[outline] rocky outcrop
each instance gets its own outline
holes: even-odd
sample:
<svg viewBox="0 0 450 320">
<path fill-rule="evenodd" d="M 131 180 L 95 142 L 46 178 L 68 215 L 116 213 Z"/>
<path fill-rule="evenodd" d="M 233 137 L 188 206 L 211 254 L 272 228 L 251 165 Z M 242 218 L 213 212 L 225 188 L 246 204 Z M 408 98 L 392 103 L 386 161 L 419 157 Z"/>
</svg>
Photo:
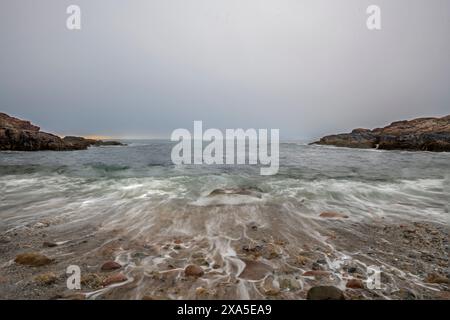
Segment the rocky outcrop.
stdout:
<svg viewBox="0 0 450 320">
<path fill-rule="evenodd" d="M 50 150 L 60 151 L 61 150 L 70 150 L 65 144 L 62 139 L 57 136 L 43 132 L 35 131 L 22 130 L 10 128 L 0 128 L 0 150 L 27 151 Z"/>
<path fill-rule="evenodd" d="M 25 151 L 35 151 L 46 150 L 59 151 L 80 150 L 84 150 L 91 146 L 102 146 L 123 145 L 122 143 L 115 141 L 106 141 L 87 139 L 80 137 L 75 137 L 69 136 L 62 139 L 62 138 L 52 134 L 40 131 L 39 127 L 32 124 L 28 121 L 21 120 L 10 116 L 4 113 L 0 113 L 0 150 Z"/>
<path fill-rule="evenodd" d="M 36 132 L 40 131 L 40 127 L 33 125 L 28 121 L 21 120 L 13 117 L 8 116 L 7 114 L 1 113 L 0 114 L 0 128 L 9 129 L 25 130 L 28 131 Z"/>
<path fill-rule="evenodd" d="M 63 140 L 69 148 L 73 149 L 74 150 L 83 150 L 91 146 L 124 146 L 126 145 L 122 143 L 117 141 L 105 141 L 92 139 L 88 139 L 81 137 L 69 136 L 65 136 Z"/>
<path fill-rule="evenodd" d="M 377 128 L 372 130 L 366 129 L 356 129 L 349 133 L 326 136 L 312 144 L 327 145 L 331 145 L 340 147 L 361 148 L 375 148 L 387 150 L 433 151 L 437 152 L 450 151 L 450 115 L 440 118 L 422 118 L 406 121 L 400 121 L 394 122 L 383 128 Z"/>
<path fill-rule="evenodd" d="M 94 146 L 125 146 L 126 144 L 116 141 L 109 141 L 95 140 Z"/>
<path fill-rule="evenodd" d="M 96 144 L 97 141 L 92 139 L 86 139 L 82 137 L 68 136 L 67 136 L 63 138 L 63 140 L 67 147 L 71 149 L 72 150 L 82 150 L 86 149 L 91 146 Z"/>
</svg>

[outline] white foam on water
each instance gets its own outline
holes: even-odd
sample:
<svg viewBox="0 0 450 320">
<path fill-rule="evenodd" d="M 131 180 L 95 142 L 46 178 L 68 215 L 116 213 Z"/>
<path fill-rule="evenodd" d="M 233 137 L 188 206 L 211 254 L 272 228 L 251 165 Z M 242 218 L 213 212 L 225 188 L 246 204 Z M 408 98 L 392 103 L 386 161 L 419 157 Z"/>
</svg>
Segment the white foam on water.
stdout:
<svg viewBox="0 0 450 320">
<path fill-rule="evenodd" d="M 224 205 L 235 206 L 249 204 L 254 204 L 263 203 L 264 199 L 257 198 L 252 196 L 242 195 L 238 195 L 235 194 L 231 195 L 219 195 L 212 197 L 202 197 L 190 203 L 190 205 L 197 206 L 217 206 Z"/>
</svg>

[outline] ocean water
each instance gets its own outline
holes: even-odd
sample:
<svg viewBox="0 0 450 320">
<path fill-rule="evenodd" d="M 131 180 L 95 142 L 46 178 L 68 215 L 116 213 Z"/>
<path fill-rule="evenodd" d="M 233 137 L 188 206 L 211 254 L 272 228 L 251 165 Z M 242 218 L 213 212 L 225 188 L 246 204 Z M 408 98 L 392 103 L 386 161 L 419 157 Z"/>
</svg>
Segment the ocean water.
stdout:
<svg viewBox="0 0 450 320">
<path fill-rule="evenodd" d="M 245 267 L 240 249 L 242 245 L 281 239 L 291 246 L 283 251 L 279 260 L 261 259 L 275 269 L 289 265 L 293 250 L 312 243 L 325 246 L 334 252 L 327 262 L 331 270 L 341 259 L 352 259 L 352 251 L 340 249 L 326 241 L 326 236 L 332 228 L 341 228 L 351 232 L 358 232 L 352 227 L 382 218 L 386 221 L 423 220 L 446 226 L 450 223 L 450 153 L 442 153 L 362 150 L 321 146 L 310 146 L 302 142 L 284 142 L 280 144 L 280 170 L 276 176 L 260 176 L 258 166 L 174 166 L 169 158 L 173 142 L 158 140 L 133 140 L 125 147 L 94 147 L 84 151 L 60 152 L 0 152 L 0 232 L 7 234 L 42 221 L 54 221 L 53 236 L 62 243 L 76 239 L 77 226 L 96 225 L 98 233 L 113 234 L 133 245 L 114 247 L 115 259 L 128 267 L 123 271 L 138 283 L 120 296 L 139 297 L 155 288 L 155 280 L 145 280 L 154 271 L 164 272 L 170 269 L 180 270 L 200 253 L 208 275 L 204 286 L 211 290 L 227 279 L 239 277 Z M 258 298 L 257 281 L 242 281 L 233 287 L 233 293 L 225 292 L 220 297 Z M 330 227 L 317 216 L 324 211 L 338 212 L 348 216 L 347 222 Z M 142 244 L 160 246 L 158 254 L 146 253 L 140 257 L 137 247 Z M 192 290 L 185 288 L 169 294 L 173 297 L 192 297 Z M 180 239 L 183 252 L 167 247 L 174 239 Z M 97 253 L 91 248 L 85 252 L 81 249 L 76 254 L 81 258 Z M 256 224 L 264 235 L 252 235 L 249 224 Z M 92 297 L 104 296 L 109 289 L 92 292 Z M 99 243 L 99 250 L 116 239 L 112 238 Z M 306 283 L 298 280 L 302 287 Z"/>
<path fill-rule="evenodd" d="M 280 203 L 286 205 L 302 202 L 302 213 L 335 210 L 354 214 L 355 218 L 363 218 L 369 214 L 387 215 L 420 216 L 447 222 L 449 218 L 450 180 L 450 153 L 442 153 L 366 150 L 307 145 L 299 142 L 288 142 L 280 144 L 280 170 L 276 176 L 260 176 L 258 166 L 240 165 L 224 165 L 220 166 L 200 165 L 174 166 L 171 161 L 170 154 L 173 143 L 167 141 L 147 140 L 126 141 L 130 146 L 91 148 L 86 151 L 58 152 L 0 152 L 0 179 L 2 224 L 14 224 L 29 207 L 39 205 L 41 209 L 36 214 L 46 215 L 46 201 L 51 209 L 59 199 L 66 203 L 59 210 L 64 211 L 64 207 L 82 203 L 107 201 L 113 215 L 114 203 L 132 202 L 138 207 L 140 201 L 154 203 L 177 201 L 177 205 L 201 204 L 201 200 L 216 188 L 256 188 L 263 192 L 263 203 Z M 250 200 L 243 196 L 242 201 Z"/>
</svg>

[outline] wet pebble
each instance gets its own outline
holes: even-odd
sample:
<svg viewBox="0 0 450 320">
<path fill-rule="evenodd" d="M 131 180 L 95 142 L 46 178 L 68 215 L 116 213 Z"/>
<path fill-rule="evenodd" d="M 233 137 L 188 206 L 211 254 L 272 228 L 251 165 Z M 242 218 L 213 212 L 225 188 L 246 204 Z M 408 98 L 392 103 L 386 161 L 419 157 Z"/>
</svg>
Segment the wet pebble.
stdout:
<svg viewBox="0 0 450 320">
<path fill-rule="evenodd" d="M 44 228 L 49 227 L 50 223 L 46 222 L 40 222 L 36 223 L 33 227 L 36 228 Z"/>
<path fill-rule="evenodd" d="M 403 300 L 416 300 L 417 298 L 414 293 L 406 289 L 400 289 L 398 293 L 397 294 L 398 297 Z"/>
<path fill-rule="evenodd" d="M 1 236 L 0 239 L 0 244 L 7 244 L 11 242 L 12 241 L 10 237 L 6 236 Z"/>
<path fill-rule="evenodd" d="M 118 263 L 114 261 L 107 261 L 101 266 L 101 270 L 104 271 L 110 271 L 119 269 L 123 266 Z"/>
<path fill-rule="evenodd" d="M 123 282 L 127 281 L 128 278 L 124 275 L 121 273 L 117 273 L 106 278 L 103 282 L 103 286 L 108 286 L 114 284 Z"/>
<path fill-rule="evenodd" d="M 103 279 L 97 274 L 93 273 L 90 273 L 86 274 L 82 274 L 81 279 L 81 283 L 82 287 L 86 287 L 94 289 L 97 289 L 102 287 Z"/>
<path fill-rule="evenodd" d="M 362 289 L 364 288 L 364 284 L 362 280 L 358 279 L 351 279 L 347 281 L 346 286 L 347 288 L 354 289 Z"/>
<path fill-rule="evenodd" d="M 204 272 L 202 268 L 196 265 L 189 265 L 185 268 L 184 272 L 186 276 L 199 277 L 203 276 L 204 274 Z"/>
<path fill-rule="evenodd" d="M 314 262 L 311 267 L 313 270 L 324 270 L 324 266 L 323 266 L 320 264 L 316 262 Z"/>
<path fill-rule="evenodd" d="M 43 243 L 43 247 L 47 247 L 49 248 L 56 247 L 57 245 L 57 243 L 48 241 L 46 241 Z"/>
<path fill-rule="evenodd" d="M 34 279 L 38 284 L 45 285 L 50 285 L 56 283 L 57 279 L 57 276 L 52 272 L 47 272 L 49 273 L 44 273 L 36 276 Z"/>
<path fill-rule="evenodd" d="M 321 264 L 327 264 L 326 260 L 324 259 L 318 259 L 316 262 L 316 263 Z"/>
<path fill-rule="evenodd" d="M 251 280 L 258 280 L 263 279 L 266 275 L 272 271 L 272 268 L 268 265 L 262 262 L 243 259 L 244 263 L 245 263 L 245 267 L 243 270 L 239 275 L 239 277 L 244 279 Z"/>
<path fill-rule="evenodd" d="M 84 300 L 86 299 L 86 295 L 82 293 L 75 293 L 70 295 L 69 295 L 65 297 L 65 299 L 70 300 Z"/>
<path fill-rule="evenodd" d="M 145 252 L 134 252 L 132 255 L 133 258 L 138 259 L 142 259 L 148 256 Z"/>
<path fill-rule="evenodd" d="M 51 300 L 84 300 L 86 299 L 86 295 L 83 293 L 78 292 L 74 292 L 70 291 L 71 292 L 65 292 L 56 296 L 52 297 Z"/>
<path fill-rule="evenodd" d="M 427 283 L 440 284 L 449 284 L 450 282 L 449 278 L 435 273 L 432 273 L 427 276 L 426 281 Z"/>
<path fill-rule="evenodd" d="M 318 287 L 313 287 L 307 291 L 307 299 L 310 300 L 345 300 L 345 298 L 343 292 L 339 289 L 333 286 L 316 286 Z"/>
<path fill-rule="evenodd" d="M 357 268 L 352 266 L 347 266 L 349 267 L 344 267 L 344 270 L 349 273 L 355 273 L 359 270 Z"/>
<path fill-rule="evenodd" d="M 310 260 L 310 259 L 304 256 L 300 255 L 301 256 L 297 256 L 296 259 L 297 263 L 299 263 L 301 265 L 306 265 Z"/>
<path fill-rule="evenodd" d="M 279 294 L 280 292 L 280 288 L 279 283 L 270 277 L 269 277 L 267 278 L 266 278 L 262 285 L 262 288 L 266 296 L 274 296 Z"/>
<path fill-rule="evenodd" d="M 280 288 L 284 290 L 293 291 L 299 290 L 301 287 L 299 281 L 296 281 L 298 280 L 292 278 L 286 277 L 287 278 L 283 278 L 279 279 Z"/>
<path fill-rule="evenodd" d="M 250 230 L 254 231 L 257 231 L 258 229 L 258 224 L 255 222 L 251 222 L 247 224 L 247 226 Z"/>
<path fill-rule="evenodd" d="M 303 276 L 309 276 L 320 277 L 329 276 L 331 273 L 327 271 L 319 270 L 311 270 L 303 273 Z"/>
<path fill-rule="evenodd" d="M 197 296 L 201 297 L 205 297 L 213 294 L 214 292 L 204 287 L 197 287 L 195 291 Z"/>
<path fill-rule="evenodd" d="M 33 252 L 32 252 L 20 254 L 13 260 L 18 264 L 36 267 L 41 266 L 47 265 L 53 262 L 54 260 L 42 254 Z"/>
<path fill-rule="evenodd" d="M 155 295 L 146 295 L 142 297 L 142 300 L 167 300 L 167 298 L 163 296 Z"/>
<path fill-rule="evenodd" d="M 344 219 L 349 217 L 347 215 L 335 212 L 322 212 L 319 216 L 323 218 L 332 219 Z"/>
<path fill-rule="evenodd" d="M 260 252 L 263 248 L 263 246 L 262 245 L 248 246 L 250 245 L 245 245 L 241 247 L 244 252 L 251 253 Z"/>
</svg>

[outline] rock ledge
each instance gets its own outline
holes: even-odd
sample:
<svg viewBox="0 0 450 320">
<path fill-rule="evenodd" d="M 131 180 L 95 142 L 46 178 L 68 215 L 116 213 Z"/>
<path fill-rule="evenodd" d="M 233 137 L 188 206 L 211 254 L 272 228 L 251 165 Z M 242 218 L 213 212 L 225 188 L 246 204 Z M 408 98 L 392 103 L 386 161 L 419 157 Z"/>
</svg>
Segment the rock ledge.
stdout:
<svg viewBox="0 0 450 320">
<path fill-rule="evenodd" d="M 0 113 L 0 151 L 4 150 L 17 151 L 40 151 L 44 150 L 61 151 L 84 150 L 91 146 L 122 146 L 122 143 L 115 141 L 105 141 L 90 139 L 86 139 L 82 137 L 75 137 L 69 136 L 61 138 L 53 134 L 40 131 L 40 127 L 33 125 L 28 121 L 26 121 L 12 117 L 4 113 Z"/>
<path fill-rule="evenodd" d="M 311 144 L 330 145 L 341 147 L 360 148 L 374 148 L 388 150 L 430 151 L 439 152 L 450 152 L 450 115 L 440 118 L 419 118 L 411 120 L 400 121 L 394 122 L 384 128 L 368 129 L 355 129 L 350 133 L 339 134 L 326 136 Z"/>
</svg>

